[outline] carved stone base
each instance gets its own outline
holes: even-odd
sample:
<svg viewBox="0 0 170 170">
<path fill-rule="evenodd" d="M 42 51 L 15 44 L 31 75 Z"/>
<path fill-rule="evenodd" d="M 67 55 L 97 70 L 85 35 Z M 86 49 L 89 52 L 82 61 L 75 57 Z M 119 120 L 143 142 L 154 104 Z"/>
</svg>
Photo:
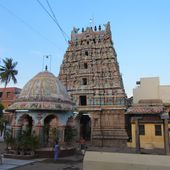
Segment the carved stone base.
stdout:
<svg viewBox="0 0 170 170">
<path fill-rule="evenodd" d="M 100 139 L 93 139 L 92 144 L 93 146 L 102 147 L 107 147 L 122 148 L 126 148 L 127 146 L 127 140 L 115 139 L 102 139 L 104 140 Z"/>
<path fill-rule="evenodd" d="M 126 147 L 128 137 L 125 129 L 124 122 L 124 110 L 120 110 L 103 110 L 102 112 L 98 112 L 94 113 L 94 121 L 92 133 L 92 144 L 95 146 L 105 146 L 123 148 L 121 147 Z M 98 117 L 98 123 L 96 123 L 96 117 Z"/>
</svg>

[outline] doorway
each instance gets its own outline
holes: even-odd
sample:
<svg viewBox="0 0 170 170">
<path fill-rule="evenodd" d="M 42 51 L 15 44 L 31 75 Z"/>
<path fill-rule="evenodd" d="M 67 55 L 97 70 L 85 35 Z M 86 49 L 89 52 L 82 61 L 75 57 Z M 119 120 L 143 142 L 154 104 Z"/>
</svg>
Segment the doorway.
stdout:
<svg viewBox="0 0 170 170">
<path fill-rule="evenodd" d="M 86 141 L 90 141 L 91 139 L 91 119 L 88 114 L 82 114 L 80 117 L 80 137 L 83 137 Z"/>
</svg>

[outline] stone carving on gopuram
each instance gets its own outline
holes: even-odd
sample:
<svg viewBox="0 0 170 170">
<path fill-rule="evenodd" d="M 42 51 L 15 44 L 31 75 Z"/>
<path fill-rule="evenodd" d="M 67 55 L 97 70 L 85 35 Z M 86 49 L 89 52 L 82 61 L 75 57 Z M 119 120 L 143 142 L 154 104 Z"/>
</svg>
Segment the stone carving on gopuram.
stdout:
<svg viewBox="0 0 170 170">
<path fill-rule="evenodd" d="M 125 116 L 124 116 L 126 108 L 125 104 L 126 96 L 121 75 L 119 69 L 119 65 L 117 60 L 117 56 L 114 48 L 112 40 L 110 26 L 109 21 L 105 26 L 105 30 L 102 30 L 101 26 L 92 28 L 92 27 L 83 28 L 81 33 L 75 26 L 71 34 L 71 39 L 68 48 L 65 53 L 64 57 L 63 62 L 60 68 L 59 79 L 65 86 L 72 99 L 77 105 L 77 119 L 80 123 L 79 133 L 79 137 L 83 137 L 87 140 L 90 140 L 93 145 L 98 146 L 126 146 L 127 136 L 125 129 Z"/>
</svg>

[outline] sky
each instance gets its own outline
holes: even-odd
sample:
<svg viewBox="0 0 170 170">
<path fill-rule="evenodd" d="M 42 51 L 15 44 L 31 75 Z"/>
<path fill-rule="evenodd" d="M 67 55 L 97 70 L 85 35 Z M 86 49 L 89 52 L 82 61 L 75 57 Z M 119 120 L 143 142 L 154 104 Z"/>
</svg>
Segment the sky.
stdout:
<svg viewBox="0 0 170 170">
<path fill-rule="evenodd" d="M 122 74 L 125 90 L 129 98 L 132 94 L 132 90 L 136 87 L 136 82 L 142 77 L 160 77 L 160 81 L 161 85 L 170 85 L 170 71 L 169 67 L 170 63 L 170 0 L 86 0 L 82 1 L 78 0 L 64 0 L 60 1 L 56 0 L 48 0 L 60 25 L 69 38 L 73 27 L 81 28 L 96 25 L 96 26 L 100 25 L 104 28 L 103 24 L 106 24 L 109 20 L 111 24 L 112 38 L 117 55 L 121 74 Z M 55 75 L 58 76 L 61 63 L 68 45 L 58 27 L 41 7 L 37 0 L 0 0 L 0 64 L 2 64 L 2 59 L 12 57 L 14 61 L 18 62 L 17 68 L 18 72 L 17 78 L 18 82 L 17 84 L 10 83 L 9 86 L 13 86 L 22 88 L 29 80 L 39 72 L 43 70 L 43 64 L 47 62 L 50 66 L 49 70 Z M 49 10 L 48 5 L 46 0 L 39 0 L 45 7 L 45 8 Z M 45 56 L 49 56 L 48 62 Z"/>
</svg>

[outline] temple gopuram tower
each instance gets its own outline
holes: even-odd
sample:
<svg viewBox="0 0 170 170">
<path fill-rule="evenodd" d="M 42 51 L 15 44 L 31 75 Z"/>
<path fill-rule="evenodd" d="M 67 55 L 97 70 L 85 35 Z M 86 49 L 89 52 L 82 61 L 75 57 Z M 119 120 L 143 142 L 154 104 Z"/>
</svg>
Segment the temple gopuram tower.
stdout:
<svg viewBox="0 0 170 170">
<path fill-rule="evenodd" d="M 66 88 L 72 99 L 76 103 L 77 113 L 76 119 L 79 124 L 78 134 L 91 142 L 94 146 L 116 146 L 114 147 L 126 146 L 127 136 L 125 129 L 125 118 L 124 114 L 126 109 L 125 102 L 126 96 L 123 84 L 121 75 L 119 69 L 119 65 L 117 61 L 117 56 L 113 44 L 112 40 L 110 26 L 109 21 L 105 26 L 105 30 L 102 30 L 101 26 L 92 28 L 93 27 L 87 27 L 84 31 L 84 27 L 80 33 L 78 28 L 73 28 L 71 35 L 71 40 L 69 41 L 69 45 L 64 57 L 63 63 L 61 64 L 59 76 L 60 80 Z"/>
</svg>

